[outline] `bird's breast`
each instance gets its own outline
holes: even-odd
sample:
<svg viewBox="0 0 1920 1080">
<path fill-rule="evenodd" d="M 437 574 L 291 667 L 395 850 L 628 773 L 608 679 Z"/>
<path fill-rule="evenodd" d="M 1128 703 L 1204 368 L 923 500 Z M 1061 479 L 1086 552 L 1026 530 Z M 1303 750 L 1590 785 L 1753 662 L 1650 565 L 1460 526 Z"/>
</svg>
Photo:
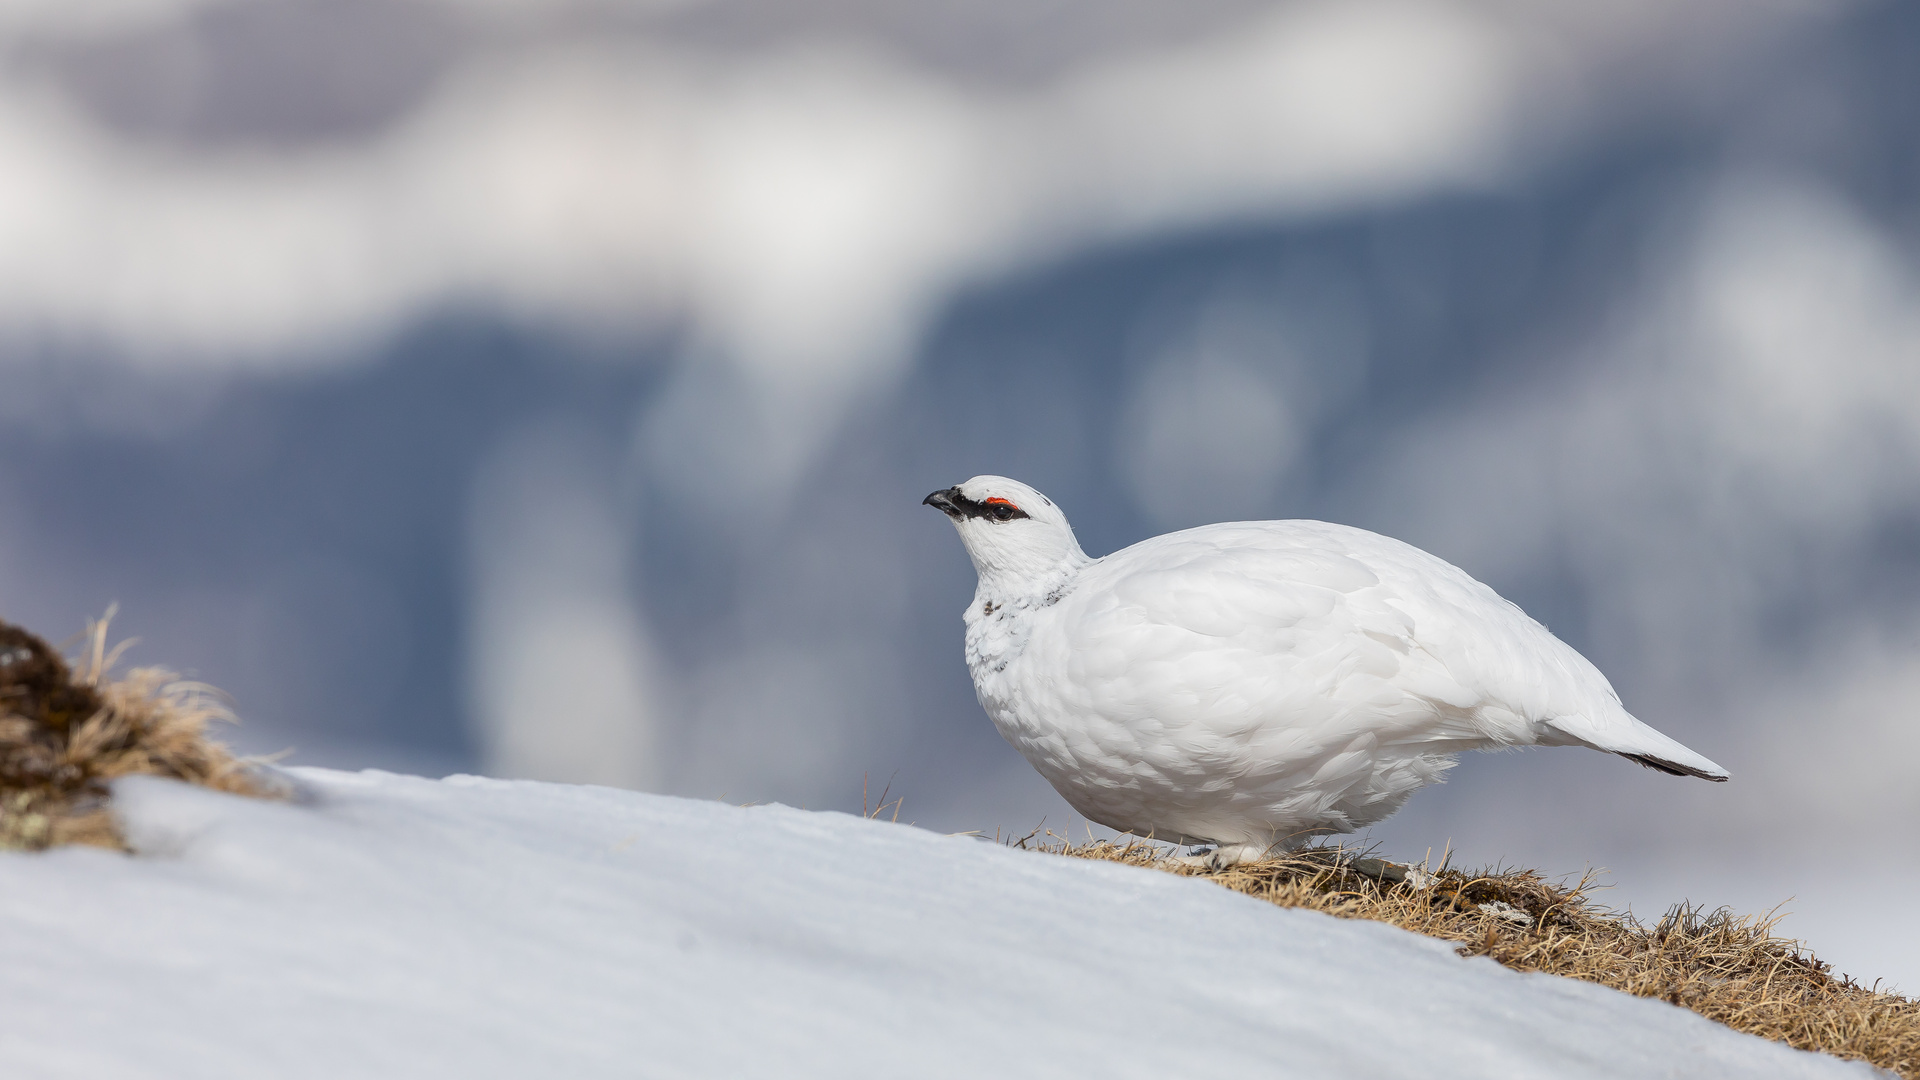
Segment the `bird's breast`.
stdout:
<svg viewBox="0 0 1920 1080">
<path fill-rule="evenodd" d="M 969 616 L 965 643 L 966 659 L 977 686 L 986 678 L 1001 675 L 1024 652 L 1031 633 L 1030 620 L 1022 617 L 1025 613 L 1012 606 L 981 602 Z"/>
</svg>

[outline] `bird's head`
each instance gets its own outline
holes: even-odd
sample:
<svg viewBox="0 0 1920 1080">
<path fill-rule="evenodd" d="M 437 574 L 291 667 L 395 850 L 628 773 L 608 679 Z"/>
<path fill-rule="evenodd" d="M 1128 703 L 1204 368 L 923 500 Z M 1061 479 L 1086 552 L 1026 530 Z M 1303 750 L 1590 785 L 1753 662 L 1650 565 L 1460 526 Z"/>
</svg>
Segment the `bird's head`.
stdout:
<svg viewBox="0 0 1920 1080">
<path fill-rule="evenodd" d="M 1046 497 L 1028 485 L 1004 477 L 984 475 L 928 495 L 923 502 L 942 511 L 953 522 L 984 584 L 996 585 L 1011 593 L 1050 588 L 1063 572 L 1088 562 L 1064 514 Z"/>
</svg>

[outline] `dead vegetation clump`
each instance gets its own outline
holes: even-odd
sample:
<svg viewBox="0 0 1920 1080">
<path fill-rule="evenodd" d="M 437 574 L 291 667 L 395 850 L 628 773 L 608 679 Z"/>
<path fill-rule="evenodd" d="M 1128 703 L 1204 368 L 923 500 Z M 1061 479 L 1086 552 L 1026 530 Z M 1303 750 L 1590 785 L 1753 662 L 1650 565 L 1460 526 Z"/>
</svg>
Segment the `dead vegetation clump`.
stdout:
<svg viewBox="0 0 1920 1080">
<path fill-rule="evenodd" d="M 1592 875 L 1571 886 L 1553 884 L 1531 871 L 1499 870 L 1474 873 L 1401 866 L 1333 845 L 1307 848 L 1283 858 L 1215 870 L 1184 865 L 1149 843 L 1055 842 L 1044 849 L 1069 856 L 1142 866 L 1209 879 L 1225 887 L 1285 907 L 1305 908 L 1344 918 L 1376 920 L 1456 943 L 1461 956 L 1488 956 L 1508 967 L 1575 978 L 1683 1006 L 1728 1026 L 1804 1049 L 1862 1060 L 1912 1080 L 1920 1080 L 1920 1002 L 1861 986 L 1849 977 L 1838 977 L 1800 943 L 1771 933 L 1780 916 L 1755 917 L 1680 905 L 1650 927 L 1591 900 Z"/>
<path fill-rule="evenodd" d="M 207 735 L 209 722 L 233 718 L 215 690 L 158 667 L 135 668 L 116 680 L 107 677 L 124 645 L 109 652 L 105 644 L 109 616 L 88 625 L 83 654 L 76 669 L 38 635 L 0 620 L 0 850 L 37 850 L 70 843 L 126 850 L 107 806 L 110 780 L 133 774 L 159 775 L 237 794 L 268 797 L 279 792 L 266 776 Z"/>
</svg>

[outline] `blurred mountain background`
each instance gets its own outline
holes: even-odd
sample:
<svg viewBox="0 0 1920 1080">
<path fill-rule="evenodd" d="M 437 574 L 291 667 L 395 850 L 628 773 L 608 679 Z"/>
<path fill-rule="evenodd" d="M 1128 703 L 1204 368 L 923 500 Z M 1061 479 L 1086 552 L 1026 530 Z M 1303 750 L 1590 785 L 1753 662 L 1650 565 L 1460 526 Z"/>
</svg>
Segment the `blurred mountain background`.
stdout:
<svg viewBox="0 0 1920 1080">
<path fill-rule="evenodd" d="M 1590 752 L 1476 756 L 1372 834 L 1392 855 L 1613 871 L 1616 901 L 1652 916 L 1673 899 L 1793 912 L 1785 925 L 1846 971 L 1920 991 L 1920 950 L 1907 917 L 1920 879 L 1920 609 L 1920 7 L 1888 1 L 1123 0 L 3 0 L 0 37 L 0 615 L 57 635 L 119 601 L 133 661 L 181 665 L 236 697 L 239 747 L 311 764 L 593 782 L 710 798 L 859 810 L 864 782 L 906 797 L 903 817 L 940 830 L 1085 829 L 981 715 L 960 655 L 972 569 L 925 492 L 989 471 L 1029 480 L 1066 508 L 1091 554 L 1213 519 L 1313 516 L 1376 529 L 1431 550 L 1494 586 L 1597 662 L 1639 716 L 1732 769 L 1731 786 L 1676 781 Z"/>
</svg>

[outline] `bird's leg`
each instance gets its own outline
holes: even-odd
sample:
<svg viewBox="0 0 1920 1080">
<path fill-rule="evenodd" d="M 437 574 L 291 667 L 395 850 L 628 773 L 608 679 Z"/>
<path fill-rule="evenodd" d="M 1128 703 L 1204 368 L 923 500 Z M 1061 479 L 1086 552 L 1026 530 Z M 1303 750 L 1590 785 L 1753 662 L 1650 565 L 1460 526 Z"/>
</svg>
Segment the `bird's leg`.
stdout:
<svg viewBox="0 0 1920 1080">
<path fill-rule="evenodd" d="M 1213 869 L 1212 858 L 1218 847 L 1207 845 L 1196 845 L 1189 848 L 1187 854 L 1183 855 L 1170 856 L 1168 860 L 1177 865 L 1201 869 Z"/>
<path fill-rule="evenodd" d="M 1176 864 L 1207 870 L 1222 870 L 1241 863 L 1257 861 L 1266 855 L 1267 845 L 1252 843 L 1223 844 L 1205 848 L 1195 847 L 1187 855 L 1173 857 Z"/>
</svg>

